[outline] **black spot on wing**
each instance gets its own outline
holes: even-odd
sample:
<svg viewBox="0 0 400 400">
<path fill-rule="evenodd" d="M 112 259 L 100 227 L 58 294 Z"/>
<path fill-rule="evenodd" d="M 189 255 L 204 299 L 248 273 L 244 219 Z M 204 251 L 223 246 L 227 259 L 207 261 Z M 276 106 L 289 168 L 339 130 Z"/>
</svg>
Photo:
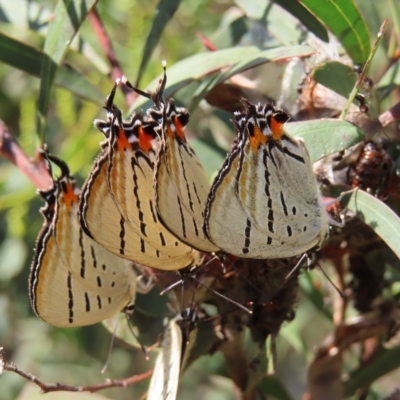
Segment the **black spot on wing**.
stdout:
<svg viewBox="0 0 400 400">
<path fill-rule="evenodd" d="M 305 164 L 305 162 L 304 158 L 296 154 L 291 152 L 287 147 L 283 147 L 282 149 L 283 153 L 284 153 L 294 159 L 301 163 Z"/>
<path fill-rule="evenodd" d="M 186 174 L 185 164 L 184 164 L 181 152 L 181 149 L 179 145 L 178 148 L 180 156 L 181 164 L 181 168 L 182 174 L 186 183 L 186 186 L 187 194 L 189 202 L 189 206 L 192 212 L 194 212 L 192 198 L 190 190 L 190 186 L 187 179 Z"/>
<path fill-rule="evenodd" d="M 274 233 L 274 213 L 272 209 L 273 208 L 270 208 L 268 214 L 268 230 L 272 233 Z"/>
<path fill-rule="evenodd" d="M 193 187 L 195 195 L 196 195 L 197 200 L 200 205 L 202 204 L 201 201 L 201 200 L 198 194 L 197 189 L 195 182 L 192 182 Z"/>
<path fill-rule="evenodd" d="M 149 200 L 149 204 L 151 212 L 153 218 L 153 222 L 156 223 L 158 222 L 156 214 L 154 209 L 153 202 L 152 200 Z"/>
<path fill-rule="evenodd" d="M 85 292 L 85 306 L 86 312 L 90 312 L 91 307 L 90 306 L 90 300 L 89 296 L 87 292 Z"/>
<path fill-rule="evenodd" d="M 125 239 L 124 241 L 125 234 L 124 221 L 123 217 L 121 217 L 120 222 L 120 236 L 119 234 L 120 240 L 120 249 L 119 251 L 121 255 L 125 254 Z"/>
<path fill-rule="evenodd" d="M 251 229 L 251 223 L 250 219 L 247 219 L 247 221 L 245 231 L 245 237 L 244 248 L 243 246 L 242 251 L 245 255 L 246 254 L 249 252 L 250 241 Z"/>
<path fill-rule="evenodd" d="M 73 323 L 74 311 L 73 312 L 74 304 L 73 296 L 72 283 L 72 277 L 70 272 L 68 273 L 67 282 L 68 294 L 69 302 L 68 300 L 69 318 L 69 323 Z"/>
<path fill-rule="evenodd" d="M 198 238 L 199 234 L 197 224 L 195 219 L 193 217 L 193 224 L 195 232 L 195 234 Z"/>
<path fill-rule="evenodd" d="M 180 213 L 181 219 L 182 233 L 183 237 L 187 238 L 186 237 L 186 229 L 185 220 L 181 203 L 179 195 L 178 194 L 177 199 L 178 206 Z"/>
<path fill-rule="evenodd" d="M 166 246 L 166 243 L 165 238 L 162 232 L 160 230 L 159 234 L 161 242 L 161 244 L 162 246 Z"/>
<path fill-rule="evenodd" d="M 284 197 L 283 192 L 280 192 L 280 199 L 283 210 L 285 215 L 288 216 L 288 211 L 285 201 Z"/>
<path fill-rule="evenodd" d="M 79 244 L 81 251 L 81 267 L 80 274 L 82 278 L 85 278 L 85 254 L 83 242 L 83 231 L 81 228 L 79 231 Z"/>
</svg>

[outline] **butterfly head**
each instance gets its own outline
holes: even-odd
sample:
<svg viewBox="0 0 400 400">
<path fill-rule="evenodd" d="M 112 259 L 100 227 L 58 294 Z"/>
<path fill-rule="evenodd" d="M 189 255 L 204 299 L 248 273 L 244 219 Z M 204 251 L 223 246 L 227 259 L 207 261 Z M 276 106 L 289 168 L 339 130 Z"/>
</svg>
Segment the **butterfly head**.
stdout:
<svg viewBox="0 0 400 400">
<path fill-rule="evenodd" d="M 43 215 L 47 220 L 51 220 L 55 210 L 58 199 L 62 196 L 64 202 L 69 209 L 73 207 L 73 205 L 78 203 L 79 197 L 79 189 L 77 188 L 75 179 L 71 175 L 68 166 L 64 161 L 53 155 L 47 152 L 43 151 L 41 152 L 48 161 L 50 174 L 52 171 L 51 163 L 52 163 L 58 166 L 61 172 L 60 176 L 53 180 L 53 187 L 50 189 L 45 191 L 39 190 L 39 194 L 46 200 L 46 206 L 41 209 Z"/>
<path fill-rule="evenodd" d="M 280 142 L 285 133 L 284 130 L 284 125 L 290 117 L 288 114 L 281 110 L 275 108 L 272 104 L 268 103 L 263 105 L 262 103 L 254 104 L 243 98 L 242 102 L 245 107 L 245 112 L 235 112 L 236 121 L 235 122 L 239 132 L 239 137 L 244 140 L 249 139 L 252 150 L 257 151 L 259 147 L 264 145 L 268 142 Z"/>
</svg>

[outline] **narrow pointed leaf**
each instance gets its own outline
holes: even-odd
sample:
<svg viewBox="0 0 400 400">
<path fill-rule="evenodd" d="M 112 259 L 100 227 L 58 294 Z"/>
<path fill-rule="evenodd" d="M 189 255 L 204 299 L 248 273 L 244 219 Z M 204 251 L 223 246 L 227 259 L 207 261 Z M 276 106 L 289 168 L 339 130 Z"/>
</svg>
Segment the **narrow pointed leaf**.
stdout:
<svg viewBox="0 0 400 400">
<path fill-rule="evenodd" d="M 400 240 L 400 218 L 387 205 L 377 198 L 362 190 L 358 190 L 344 195 L 340 202 L 356 214 L 356 216 L 372 228 L 392 250 L 400 260 L 400 250 L 399 246 Z"/>
<path fill-rule="evenodd" d="M 297 46 L 281 47 L 262 51 L 253 45 L 246 47 L 241 47 L 231 48 L 213 52 L 200 53 L 195 55 L 175 64 L 167 69 L 167 86 L 165 92 L 165 96 L 169 96 L 185 86 L 208 75 L 220 73 L 219 77 L 213 81 L 214 86 L 228 79 L 234 75 L 268 62 L 273 62 L 287 60 L 296 57 L 304 57 L 312 54 L 316 51 L 312 47 L 306 46 Z M 162 75 L 160 75 L 147 86 L 150 91 L 155 89 Z M 140 96 L 134 105 L 134 109 L 140 107 L 148 101 Z M 230 70 L 223 72 L 219 72 L 226 67 Z"/>
<path fill-rule="evenodd" d="M 314 69 L 311 76 L 319 83 L 332 90 L 344 97 L 347 98 L 350 94 L 353 88 L 356 83 L 357 78 L 355 73 L 352 68 L 346 65 L 339 62 L 334 61 L 322 64 Z"/>
<path fill-rule="evenodd" d="M 160 0 L 160 1 L 155 12 L 155 16 L 151 28 L 151 30 L 146 40 L 144 51 L 140 66 L 136 83 L 136 86 L 138 86 L 142 76 L 144 72 L 148 62 L 154 50 L 157 45 L 164 30 L 167 24 L 174 15 L 180 3 L 180 0 Z"/>
<path fill-rule="evenodd" d="M 342 121 L 334 119 L 321 119 L 301 122 L 287 123 L 284 129 L 292 136 L 297 136 L 303 138 L 310 154 L 311 162 L 314 162 L 323 157 L 347 148 L 365 139 L 364 135 L 360 128 L 346 121 Z"/>
<path fill-rule="evenodd" d="M 38 120 L 37 129 L 43 140 L 46 114 L 48 108 L 51 88 L 58 68 L 70 43 L 93 6 L 97 3 L 97 0 L 59 0 L 54 13 L 54 20 L 50 23 L 44 46 L 44 52 L 48 57 L 44 58 L 41 67 L 41 81 L 38 106 Z"/>
<path fill-rule="evenodd" d="M 300 0 L 300 3 L 305 7 L 327 27 L 336 37 L 352 59 L 357 64 L 362 64 L 366 61 L 371 50 L 370 36 L 364 20 L 358 9 L 352 0 Z"/>
<path fill-rule="evenodd" d="M 35 77 L 40 77 L 43 59 L 48 56 L 44 54 L 42 50 L 31 46 L 8 36 L 0 32 L 0 61 L 13 67 L 21 70 Z M 102 106 L 103 102 L 103 94 L 82 75 L 72 67 L 66 64 L 60 66 L 55 78 L 55 84 L 70 91 L 79 97 L 96 103 Z"/>
</svg>

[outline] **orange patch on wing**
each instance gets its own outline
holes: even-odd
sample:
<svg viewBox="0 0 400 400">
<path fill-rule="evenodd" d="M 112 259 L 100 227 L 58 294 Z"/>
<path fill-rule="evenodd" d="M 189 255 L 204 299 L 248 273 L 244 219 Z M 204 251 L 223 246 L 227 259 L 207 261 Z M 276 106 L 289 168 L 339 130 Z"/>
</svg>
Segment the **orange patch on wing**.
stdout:
<svg viewBox="0 0 400 400">
<path fill-rule="evenodd" d="M 74 187 L 70 184 L 67 184 L 66 186 L 66 190 L 63 195 L 65 202 L 66 205 L 68 209 L 72 207 L 72 204 L 77 203 L 78 203 L 78 197 L 75 193 L 74 191 Z"/>
<path fill-rule="evenodd" d="M 152 143 L 153 137 L 151 134 L 147 134 L 143 129 L 141 125 L 138 130 L 139 146 L 141 149 L 147 153 L 153 148 L 153 144 Z"/>
<path fill-rule="evenodd" d="M 127 138 L 123 129 L 119 129 L 118 132 L 117 140 L 118 148 L 119 151 L 122 152 L 126 149 L 131 147 L 131 146 Z"/>
<path fill-rule="evenodd" d="M 257 151 L 260 145 L 265 145 L 266 141 L 267 143 L 267 138 L 258 127 L 259 126 L 255 126 L 253 131 L 253 135 L 250 135 L 249 139 L 250 141 L 251 148 L 253 151 Z"/>
<path fill-rule="evenodd" d="M 281 140 L 282 137 L 284 133 L 283 128 L 283 123 L 280 122 L 275 119 L 273 115 L 270 119 L 270 127 L 272 134 L 273 138 L 276 140 Z"/>
<path fill-rule="evenodd" d="M 186 138 L 184 133 L 183 126 L 180 122 L 178 118 L 175 115 L 173 118 L 173 124 L 175 125 L 176 131 L 177 134 L 182 141 L 186 141 Z"/>
</svg>

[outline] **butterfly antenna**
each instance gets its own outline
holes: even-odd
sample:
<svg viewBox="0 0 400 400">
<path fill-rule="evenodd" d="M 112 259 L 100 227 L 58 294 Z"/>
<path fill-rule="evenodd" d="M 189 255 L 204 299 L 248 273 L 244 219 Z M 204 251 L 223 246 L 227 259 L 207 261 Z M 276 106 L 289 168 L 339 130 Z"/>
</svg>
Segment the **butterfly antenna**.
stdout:
<svg viewBox="0 0 400 400">
<path fill-rule="evenodd" d="M 340 297 L 344 299 L 345 297 L 344 293 L 340 290 L 330 278 L 322 267 L 318 261 L 317 260 L 317 264 L 319 268 L 323 274 L 326 278 L 331 284 L 340 296 Z"/>
<path fill-rule="evenodd" d="M 116 79 L 115 83 L 105 103 L 104 109 L 108 111 L 108 112 L 112 112 L 113 108 L 114 100 L 116 94 L 116 90 L 119 85 L 121 81 L 121 79 L 117 78 L 119 79 Z"/>
<path fill-rule="evenodd" d="M 202 283 L 197 279 L 193 276 L 192 275 L 191 279 L 201 286 L 210 291 L 217 296 L 235 305 L 240 308 L 246 312 L 250 314 L 254 313 L 253 312 L 241 304 L 233 300 L 228 297 L 223 295 L 210 287 Z"/>
<path fill-rule="evenodd" d="M 165 105 L 162 96 L 166 86 L 167 81 L 166 68 L 166 60 L 162 60 L 162 66 L 164 71 L 163 78 L 160 80 L 158 88 L 153 92 L 147 92 L 140 89 L 132 85 L 128 80 L 125 75 L 121 77 L 121 82 L 129 88 L 133 90 L 140 95 L 151 100 L 155 103 L 158 108 L 161 108 L 161 105 Z"/>
<path fill-rule="evenodd" d="M 159 294 L 162 295 L 169 291 L 178 285 L 184 282 L 185 280 L 190 279 L 211 292 L 217 296 L 226 300 L 240 308 L 250 314 L 253 312 L 241 304 L 227 297 L 216 291 L 210 287 L 205 285 L 199 281 L 199 280 L 194 277 L 194 273 L 190 273 L 185 275 L 182 279 L 174 283 L 165 289 Z M 196 273 L 199 271 L 197 270 L 194 272 Z"/>
<path fill-rule="evenodd" d="M 185 276 L 181 279 L 175 282 L 162 291 L 161 290 L 160 295 L 164 295 L 167 292 L 174 288 L 178 285 L 182 283 L 183 283 L 185 277 L 186 277 L 190 274 L 181 274 L 182 277 L 182 275 Z M 189 273 L 192 275 L 192 276 L 196 274 L 211 263 L 212 262 L 219 257 L 217 255 L 208 261 L 203 265 L 195 270 L 195 271 Z"/>
<path fill-rule="evenodd" d="M 184 298 L 185 282 L 186 281 L 182 280 L 181 291 L 181 309 L 184 310 L 185 310 Z M 185 316 L 186 318 L 186 313 Z"/>
<path fill-rule="evenodd" d="M 140 345 L 141 349 L 144 354 L 145 358 L 148 362 L 149 359 L 149 356 L 147 351 L 146 349 L 135 332 L 134 331 L 131 322 L 129 318 L 130 317 L 129 313 L 126 313 L 126 315 L 128 322 L 128 326 L 130 331 L 135 338 L 139 345 Z"/>
<path fill-rule="evenodd" d="M 308 254 L 306 253 L 304 253 L 296 264 L 286 276 L 284 282 L 279 290 L 280 290 L 285 283 L 296 271 L 304 260 L 304 259 L 308 258 Z"/>
<path fill-rule="evenodd" d="M 112 349 L 113 347 L 117 329 L 119 322 L 119 318 L 118 318 L 115 325 L 108 349 L 106 361 L 102 369 L 101 370 L 101 374 L 104 374 L 108 368 L 109 363 L 111 356 Z"/>
</svg>

